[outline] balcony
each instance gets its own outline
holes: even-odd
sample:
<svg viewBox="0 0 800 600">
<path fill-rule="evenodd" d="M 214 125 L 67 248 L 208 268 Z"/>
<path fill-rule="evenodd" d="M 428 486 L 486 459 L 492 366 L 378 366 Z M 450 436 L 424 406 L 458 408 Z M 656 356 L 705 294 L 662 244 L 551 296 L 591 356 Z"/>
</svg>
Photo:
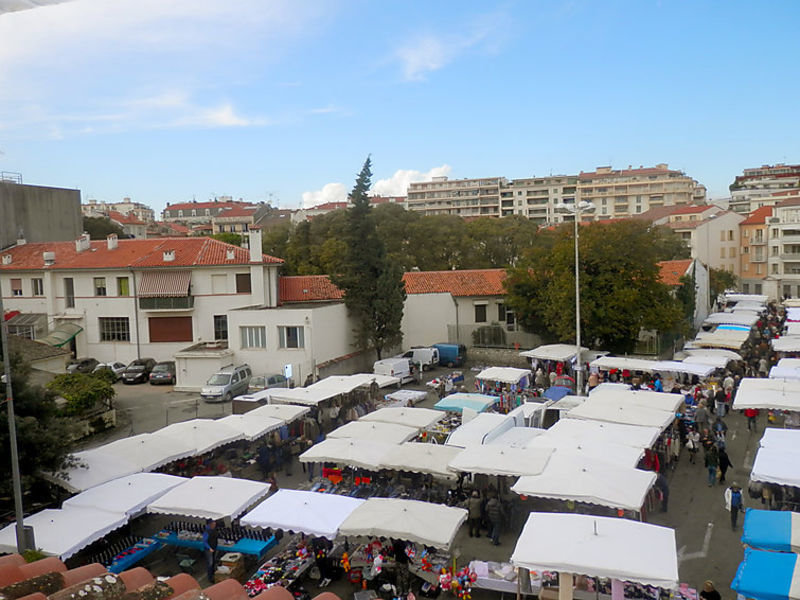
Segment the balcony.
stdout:
<svg viewBox="0 0 800 600">
<path fill-rule="evenodd" d="M 139 306 L 140 310 L 151 311 L 188 310 L 193 308 L 194 300 L 194 296 L 185 296 L 181 297 L 139 297 Z"/>
<path fill-rule="evenodd" d="M 767 243 L 766 239 L 762 238 L 755 238 L 757 239 L 750 240 L 749 245 L 752 246 L 763 246 Z"/>
</svg>

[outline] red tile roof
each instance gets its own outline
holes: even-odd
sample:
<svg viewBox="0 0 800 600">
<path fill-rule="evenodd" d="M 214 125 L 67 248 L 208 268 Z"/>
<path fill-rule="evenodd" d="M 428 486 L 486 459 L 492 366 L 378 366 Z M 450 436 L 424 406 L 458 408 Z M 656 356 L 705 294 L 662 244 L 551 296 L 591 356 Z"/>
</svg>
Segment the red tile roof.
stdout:
<svg viewBox="0 0 800 600">
<path fill-rule="evenodd" d="M 122 225 L 145 225 L 145 223 L 136 218 L 134 214 L 131 213 L 127 214 L 123 214 L 116 211 L 108 211 L 108 215 L 110 219 Z"/>
<path fill-rule="evenodd" d="M 320 301 L 341 300 L 344 295 L 342 291 L 330 281 L 328 275 L 316 275 L 312 276 L 284 276 L 279 278 L 279 297 L 281 302 L 307 302 Z"/>
<path fill-rule="evenodd" d="M 712 205 L 687 205 L 683 206 L 676 206 L 674 210 L 669 214 L 673 215 L 696 214 L 705 212 L 706 210 L 718 208 Z"/>
<path fill-rule="evenodd" d="M 660 271 L 660 281 L 670 286 L 676 286 L 680 284 L 680 277 L 686 274 L 693 261 L 692 259 L 684 259 L 680 260 L 660 261 L 658 264 Z"/>
<path fill-rule="evenodd" d="M 61 242 L 29 243 L 11 248 L 1 253 L 11 255 L 13 261 L 8 265 L 0 265 L 0 270 L 20 270 L 111 269 L 156 267 L 163 268 L 249 264 L 249 250 L 209 238 L 198 237 L 194 238 L 168 238 L 119 240 L 117 249 L 109 250 L 106 241 L 94 241 L 90 243 L 90 249 L 77 253 L 75 242 Z M 44 266 L 42 252 L 55 252 L 55 260 L 52 266 Z M 264 254 L 264 262 L 268 264 L 281 264 L 283 260 Z M 175 251 L 175 260 L 164 262 L 162 253 L 169 250 Z M 227 251 L 233 251 L 233 259 L 227 259 Z"/>
<path fill-rule="evenodd" d="M 752 225 L 765 224 L 766 218 L 772 215 L 772 206 L 764 206 L 750 212 L 747 218 L 739 224 L 742 225 Z"/>
<path fill-rule="evenodd" d="M 194 209 L 219 208 L 223 209 L 236 207 L 239 206 L 256 206 L 251 203 L 245 202 L 237 202 L 233 201 L 229 202 L 218 202 L 211 201 L 207 202 L 190 202 L 170 204 L 167 205 L 165 210 L 190 210 Z"/>
<path fill-rule="evenodd" d="M 234 207 L 226 209 L 220 212 L 215 218 L 240 217 L 252 217 L 257 209 L 257 207 L 253 206 L 234 206 Z"/>
</svg>

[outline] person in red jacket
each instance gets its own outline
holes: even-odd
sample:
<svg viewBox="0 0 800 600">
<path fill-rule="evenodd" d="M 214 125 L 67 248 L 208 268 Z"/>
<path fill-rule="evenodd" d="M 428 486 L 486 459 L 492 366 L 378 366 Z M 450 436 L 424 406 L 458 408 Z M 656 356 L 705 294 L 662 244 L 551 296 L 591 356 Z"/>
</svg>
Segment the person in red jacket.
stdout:
<svg viewBox="0 0 800 600">
<path fill-rule="evenodd" d="M 747 419 L 748 430 L 757 431 L 757 426 L 756 419 L 759 413 L 758 409 L 752 408 L 748 408 L 743 411 Z"/>
</svg>

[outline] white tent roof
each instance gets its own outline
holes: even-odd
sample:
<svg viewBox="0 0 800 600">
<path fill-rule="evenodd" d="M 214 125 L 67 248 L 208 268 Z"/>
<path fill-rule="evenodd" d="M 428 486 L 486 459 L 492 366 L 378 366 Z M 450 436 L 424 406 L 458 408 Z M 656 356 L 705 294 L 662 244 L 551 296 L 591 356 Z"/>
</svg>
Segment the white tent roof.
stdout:
<svg viewBox="0 0 800 600">
<path fill-rule="evenodd" d="M 678 563 L 674 530 L 631 520 L 578 514 L 544 513 L 530 513 L 510 560 L 513 565 L 539 571 L 546 570 L 617 579 L 665 588 L 676 588 L 678 584 Z"/>
<path fill-rule="evenodd" d="M 770 428 L 766 428 L 759 443 L 760 447 L 766 447 L 778 449 L 783 449 L 787 451 L 800 451 L 800 430 L 794 429 Z"/>
<path fill-rule="evenodd" d="M 663 431 L 671 424 L 675 417 L 674 413 L 636 405 L 628 402 L 612 399 L 601 402 L 592 402 L 590 397 L 584 404 L 573 409 L 565 414 L 566 418 L 600 421 L 647 427 L 656 427 Z"/>
<path fill-rule="evenodd" d="M 653 365 L 655 361 L 627 357 L 607 356 L 603 356 L 591 362 L 590 366 L 604 370 L 617 369 L 626 369 L 634 371 L 643 371 L 648 372 L 654 370 Z"/>
<path fill-rule="evenodd" d="M 319 443 L 314 445 L 298 457 L 301 462 L 331 462 L 371 470 L 380 470 L 383 458 L 397 445 L 393 444 L 360 439 L 346 438 L 328 438 Z"/>
<path fill-rule="evenodd" d="M 370 385 L 373 381 L 377 384 L 379 388 L 384 388 L 390 386 L 395 386 L 400 384 L 401 382 L 399 378 L 381 374 L 371 373 L 360 373 L 358 374 L 351 375 L 347 377 L 353 378 L 353 381 L 361 381 L 361 385 Z"/>
<path fill-rule="evenodd" d="M 276 388 L 271 390 L 269 394 L 272 402 L 295 404 L 310 406 L 315 406 L 324 401 L 342 394 L 349 393 L 360 387 L 369 385 L 374 381 L 380 388 L 389 385 L 395 385 L 399 383 L 399 379 L 392 377 L 373 374 L 356 374 L 345 376 L 330 376 L 303 388 Z"/>
<path fill-rule="evenodd" d="M 543 360 L 550 360 L 562 362 L 572 360 L 576 355 L 576 345 L 572 344 L 550 344 L 542 345 L 533 349 L 520 352 L 521 356 Z M 581 354 L 588 352 L 588 349 L 581 347 Z"/>
<path fill-rule="evenodd" d="M 791 336 L 795 336 L 800 335 L 800 323 L 796 322 L 787 322 L 785 324 L 786 330 L 785 334 Z"/>
<path fill-rule="evenodd" d="M 599 460 L 603 456 L 560 449 L 554 452 L 542 473 L 538 475 L 523 476 L 510 488 L 517 494 L 595 504 L 638 511 L 642 508 L 646 496 L 656 479 L 655 472 L 641 470 L 628 466 L 622 466 Z"/>
<path fill-rule="evenodd" d="M 800 368 L 800 358 L 783 358 L 778 361 L 776 366 L 785 368 L 796 369 Z M 796 324 L 800 327 L 800 323 Z"/>
<path fill-rule="evenodd" d="M 276 529 L 332 539 L 336 537 L 340 525 L 364 500 L 345 496 L 287 489 L 280 489 L 241 518 L 240 524 L 244 526 Z"/>
<path fill-rule="evenodd" d="M 420 431 L 416 428 L 398 424 L 375 421 L 352 421 L 341 426 L 327 434 L 327 438 L 331 439 L 340 438 L 349 438 L 366 440 L 384 443 L 399 444 L 408 441 L 417 435 Z"/>
<path fill-rule="evenodd" d="M 771 340 L 771 344 L 774 351 L 779 352 L 795 352 L 800 351 L 800 335 L 786 335 L 779 338 L 775 338 Z"/>
<path fill-rule="evenodd" d="M 79 507 L 102 510 L 114 513 L 121 513 L 132 516 L 141 511 L 149 504 L 157 499 L 171 489 L 187 481 L 187 478 L 158 473 L 137 473 L 107 482 L 87 490 L 63 502 L 62 508 Z"/>
<path fill-rule="evenodd" d="M 697 375 L 701 377 L 706 377 L 712 373 L 717 367 L 704 363 L 695 363 L 679 361 L 657 361 L 653 366 L 656 371 L 662 372 L 685 373 Z"/>
<path fill-rule="evenodd" d="M 771 368 L 769 372 L 769 379 L 800 379 L 800 368 L 793 368 L 781 367 L 776 365 Z"/>
<path fill-rule="evenodd" d="M 417 501 L 385 498 L 370 498 L 352 512 L 340 526 L 340 535 L 353 536 L 388 537 L 441 548 L 449 548 L 458 530 L 467 518 L 467 510 L 460 508 L 448 507 L 443 505 Z"/>
<path fill-rule="evenodd" d="M 725 348 L 735 350 L 739 350 L 750 337 L 750 331 L 745 331 L 725 329 L 717 329 L 712 332 L 699 332 L 692 344 L 696 347 L 710 347 Z"/>
<path fill-rule="evenodd" d="M 800 321 L 800 307 L 786 307 L 785 311 L 786 315 L 786 320 L 795 322 Z"/>
<path fill-rule="evenodd" d="M 492 445 L 467 447 L 450 461 L 449 467 L 455 471 L 493 475 L 507 475 L 511 476 L 534 475 L 541 473 L 544 469 L 553 451 L 549 448 L 520 448 Z"/>
<path fill-rule="evenodd" d="M 217 421 L 241 433 L 247 441 L 253 441 L 282 426 L 285 422 L 284 420 L 264 415 L 260 413 L 255 415 L 251 414 L 255 411 L 251 411 L 244 415 L 236 414 L 229 415 Z"/>
<path fill-rule="evenodd" d="M 208 477 L 197 476 L 172 489 L 147 507 L 148 512 L 154 513 L 213 519 L 236 518 L 268 493 L 270 488 L 270 484 L 245 479 L 217 476 Z"/>
<path fill-rule="evenodd" d="M 380 422 L 389 423 L 422 429 L 428 428 L 439 421 L 444 418 L 445 414 L 438 410 L 423 408 L 401 407 L 386 407 L 367 414 L 358 420 L 362 422 Z"/>
<path fill-rule="evenodd" d="M 448 465 L 463 449 L 457 447 L 428 443 L 420 443 L 408 442 L 392 448 L 381 460 L 381 468 L 410 472 L 415 472 L 447 477 L 453 476 L 454 472 Z"/>
<path fill-rule="evenodd" d="M 195 419 L 172 424 L 155 432 L 150 435 L 176 440 L 184 440 L 194 447 L 194 455 L 200 455 L 211 451 L 216 448 L 244 438 L 241 432 L 227 425 L 211 419 Z"/>
<path fill-rule="evenodd" d="M 141 471 L 149 471 L 174 461 L 194 454 L 195 448 L 193 444 L 186 440 L 178 438 L 168 438 L 157 436 L 153 434 L 141 434 L 113 441 L 95 449 L 107 454 L 134 460 Z"/>
<path fill-rule="evenodd" d="M 78 465 L 67 470 L 64 476 L 56 476 L 48 475 L 47 478 L 71 492 L 79 492 L 114 479 L 140 472 L 140 468 L 133 457 L 122 457 L 115 455 L 103 453 L 100 448 L 74 453 L 73 457 L 78 461 Z"/>
<path fill-rule="evenodd" d="M 306 415 L 310 412 L 310 408 L 288 404 L 268 404 L 255 409 L 245 414 L 255 416 L 266 416 L 281 419 L 287 422 L 291 422 Z"/>
<path fill-rule="evenodd" d="M 742 378 L 733 403 L 733 409 L 742 410 L 749 408 L 764 409 L 771 409 L 795 411 L 800 410 L 800 381 L 792 379 L 750 378 Z"/>
<path fill-rule="evenodd" d="M 316 406 L 324 401 L 337 396 L 344 392 L 330 389 L 309 387 L 307 388 L 274 388 L 270 395 L 270 401 L 276 403 L 297 404 L 307 406 Z"/>
<path fill-rule="evenodd" d="M 726 301 L 741 303 L 741 302 L 754 303 L 760 305 L 766 305 L 769 296 L 757 294 L 734 293 L 732 292 L 723 294 L 723 299 Z"/>
<path fill-rule="evenodd" d="M 531 427 L 513 427 L 488 441 L 488 444 L 508 447 L 523 448 L 528 446 L 532 440 L 544 435 L 547 430 Z"/>
<path fill-rule="evenodd" d="M 589 397 L 595 393 L 610 390 L 632 390 L 631 385 L 623 382 L 614 382 L 606 381 L 601 383 L 593 389 L 589 391 Z"/>
<path fill-rule="evenodd" d="M 622 467 L 635 468 L 644 454 L 644 449 L 640 447 L 629 446 L 608 441 L 599 441 L 591 438 L 579 439 L 570 435 L 546 430 L 545 434 L 531 440 L 527 446 L 529 448 L 548 448 L 560 451 L 568 451 L 577 456 L 585 456 L 590 459 L 601 460 Z"/>
<path fill-rule="evenodd" d="M 385 395 L 385 399 L 398 402 L 416 404 L 427 398 L 427 391 L 423 390 L 419 390 L 401 389 L 402 390 L 397 390 Z"/>
<path fill-rule="evenodd" d="M 567 395 L 548 406 L 548 409 L 563 411 L 567 411 L 584 403 L 588 397 L 584 396 Z"/>
<path fill-rule="evenodd" d="M 731 350 L 711 348 L 688 348 L 683 351 L 690 356 L 723 356 L 728 357 L 729 360 L 741 361 L 742 357 L 740 354 Z"/>
<path fill-rule="evenodd" d="M 508 416 L 496 413 L 481 413 L 471 420 L 461 425 L 450 433 L 445 443 L 454 446 L 465 447 L 484 444 L 487 436 L 498 428 L 511 421 Z"/>
<path fill-rule="evenodd" d="M 53 555 L 65 560 L 83 548 L 100 539 L 112 531 L 124 525 L 129 518 L 124 514 L 83 507 L 71 507 L 63 509 L 47 509 L 25 518 L 24 525 L 33 527 L 37 547 L 49 555 Z M 0 552 L 17 552 L 15 522 L 0 530 Z"/>
<path fill-rule="evenodd" d="M 755 324 L 759 318 L 757 313 L 749 311 L 726 312 L 709 314 L 703 322 L 711 324 L 730 324 L 751 326 Z"/>
<path fill-rule="evenodd" d="M 798 466 L 800 462 L 800 450 L 791 450 L 778 446 L 759 447 L 755 458 L 750 476 L 750 480 L 800 487 L 800 470 Z"/>
<path fill-rule="evenodd" d="M 522 369 L 510 367 L 490 367 L 483 370 L 476 375 L 476 379 L 496 381 L 513 384 L 519 383 L 525 376 L 530 377 L 531 373 L 530 369 Z"/>
<path fill-rule="evenodd" d="M 731 359 L 721 355 L 690 355 L 682 360 L 683 363 L 689 365 L 708 365 L 714 368 L 725 368 Z"/>
<path fill-rule="evenodd" d="M 676 394 L 643 390 L 621 390 L 608 388 L 608 389 L 597 390 L 589 396 L 587 402 L 594 403 L 617 401 L 632 405 L 674 413 L 684 402 L 684 398 L 682 394 Z"/>
<path fill-rule="evenodd" d="M 648 427 L 588 420 L 568 419 L 562 419 L 555 423 L 548 431 L 552 435 L 569 436 L 580 441 L 592 441 L 625 445 L 643 449 L 652 447 L 660 434 L 660 429 L 656 427 Z"/>
</svg>

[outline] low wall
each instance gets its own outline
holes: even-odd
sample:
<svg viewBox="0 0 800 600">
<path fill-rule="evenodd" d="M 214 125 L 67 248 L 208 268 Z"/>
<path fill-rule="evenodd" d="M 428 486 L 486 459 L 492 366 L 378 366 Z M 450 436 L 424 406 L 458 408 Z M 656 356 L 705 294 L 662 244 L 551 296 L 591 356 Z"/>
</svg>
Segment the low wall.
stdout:
<svg viewBox="0 0 800 600">
<path fill-rule="evenodd" d="M 505 366 L 521 368 L 528 368 L 529 366 L 527 358 L 520 356 L 518 350 L 512 349 L 486 348 L 473 347 L 468 349 L 467 354 L 467 366 Z"/>
</svg>

